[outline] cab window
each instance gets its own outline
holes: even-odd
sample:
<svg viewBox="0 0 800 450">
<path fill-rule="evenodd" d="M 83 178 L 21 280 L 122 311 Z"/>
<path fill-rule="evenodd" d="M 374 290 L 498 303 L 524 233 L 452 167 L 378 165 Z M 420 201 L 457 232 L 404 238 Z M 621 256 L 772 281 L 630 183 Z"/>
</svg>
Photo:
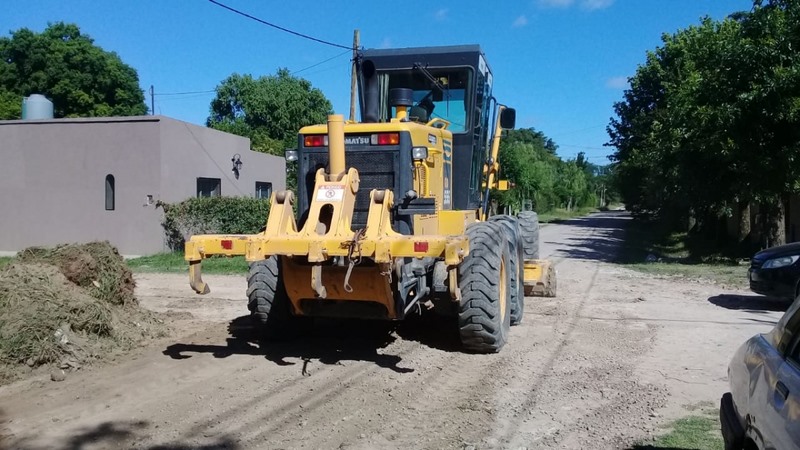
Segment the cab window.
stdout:
<svg viewBox="0 0 800 450">
<path fill-rule="evenodd" d="M 451 124 L 448 129 L 454 133 L 462 133 L 470 130 L 469 116 L 470 100 L 469 96 L 472 70 L 468 68 L 426 69 L 427 72 L 417 69 L 409 71 L 384 73 L 380 75 L 380 98 L 384 100 L 381 108 L 382 114 L 381 121 L 387 121 L 396 114 L 394 108 L 390 108 L 387 102 L 389 90 L 396 88 L 412 88 L 414 105 L 409 109 L 409 119 L 421 122 L 427 122 L 435 118 L 447 120 Z"/>
</svg>

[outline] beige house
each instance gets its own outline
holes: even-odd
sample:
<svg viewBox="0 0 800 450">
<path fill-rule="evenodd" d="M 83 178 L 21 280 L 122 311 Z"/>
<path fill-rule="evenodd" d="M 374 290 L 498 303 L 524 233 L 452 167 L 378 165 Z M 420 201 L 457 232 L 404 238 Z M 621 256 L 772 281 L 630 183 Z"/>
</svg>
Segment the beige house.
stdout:
<svg viewBox="0 0 800 450">
<path fill-rule="evenodd" d="M 108 240 L 127 256 L 151 254 L 168 250 L 161 224 L 163 211 L 155 206 L 157 201 L 176 202 L 192 197 L 218 195 L 231 196 L 268 197 L 272 191 L 285 189 L 285 162 L 283 158 L 251 151 L 249 139 L 161 116 L 0 121 L 0 254 L 11 254 L 29 246 L 100 240 Z M 239 170 L 233 170 L 237 160 L 241 162 Z"/>
</svg>

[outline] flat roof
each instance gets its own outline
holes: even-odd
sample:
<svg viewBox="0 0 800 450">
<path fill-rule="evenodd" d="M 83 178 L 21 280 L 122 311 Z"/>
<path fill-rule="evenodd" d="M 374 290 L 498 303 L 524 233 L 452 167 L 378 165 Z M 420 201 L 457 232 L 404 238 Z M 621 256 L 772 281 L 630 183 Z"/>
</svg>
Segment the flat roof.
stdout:
<svg viewBox="0 0 800 450">
<path fill-rule="evenodd" d="M 175 120 L 161 115 L 147 115 L 145 116 L 133 116 L 111 117 L 91 117 L 69 118 L 40 119 L 28 120 L 0 120 L 0 125 L 15 125 L 28 124 L 32 125 L 39 124 L 49 124 L 80 123 L 108 123 L 131 122 L 157 122 L 164 119 Z"/>
<path fill-rule="evenodd" d="M 431 54 L 475 53 L 482 53 L 480 46 L 476 44 L 471 44 L 467 45 L 443 46 L 419 47 L 398 48 L 386 49 L 366 49 L 362 51 L 365 57 L 388 56 L 414 55 Z"/>
</svg>

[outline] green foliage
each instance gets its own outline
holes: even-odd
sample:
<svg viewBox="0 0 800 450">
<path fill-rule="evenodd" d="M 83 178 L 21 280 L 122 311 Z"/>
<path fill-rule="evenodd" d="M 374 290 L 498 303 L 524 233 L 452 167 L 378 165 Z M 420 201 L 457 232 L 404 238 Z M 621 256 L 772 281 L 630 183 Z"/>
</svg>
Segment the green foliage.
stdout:
<svg viewBox="0 0 800 450">
<path fill-rule="evenodd" d="M 21 119 L 22 111 L 22 102 L 23 96 L 16 94 L 5 89 L 4 87 L 0 86 L 0 120 L 16 120 Z"/>
<path fill-rule="evenodd" d="M 176 204 L 159 203 L 165 212 L 162 224 L 166 232 L 169 247 L 177 251 L 182 250 L 184 242 L 193 234 L 254 234 L 260 231 L 266 224 L 270 203 L 269 199 L 260 199 L 240 197 L 204 197 L 202 198 L 191 198 Z"/>
<path fill-rule="evenodd" d="M 633 220 L 625 231 L 625 238 L 618 259 L 626 267 L 637 271 L 660 276 L 671 276 L 689 279 L 709 281 L 732 288 L 747 288 L 747 265 L 740 265 L 736 259 L 730 257 L 732 250 L 722 251 L 706 239 L 683 232 L 674 232 L 662 222 L 656 221 Z"/>
<path fill-rule="evenodd" d="M 755 1 L 752 11 L 740 13 L 719 22 L 706 18 L 700 24 L 663 37 L 663 45 L 647 55 L 646 62 L 639 67 L 623 100 L 615 105 L 616 116 L 609 125 L 610 145 L 616 147 L 618 185 L 626 205 L 634 211 L 663 218 L 685 218 L 691 216 L 715 228 L 715 218 L 732 216 L 737 207 L 758 203 L 765 222 L 776 228 L 782 220 L 784 203 L 790 194 L 800 192 L 800 158 L 796 158 L 800 145 L 800 1 Z"/>
<path fill-rule="evenodd" d="M 48 26 L 41 34 L 25 28 L 12 32 L 10 37 L 0 37 L 0 119 L 19 119 L 21 114 L 21 98 L 34 93 L 41 93 L 53 101 L 55 117 L 116 116 L 144 115 L 147 111 L 136 71 L 121 61 L 116 53 L 106 51 L 95 45 L 89 36 L 81 33 L 77 25 L 60 22 Z"/>
<path fill-rule="evenodd" d="M 597 175 L 602 169 L 586 162 L 582 154 L 575 160 L 563 161 L 556 155 L 557 145 L 541 132 L 530 129 L 510 130 L 507 135 L 501 142 L 499 157 L 501 168 L 501 178 L 514 182 L 514 187 L 508 191 L 494 193 L 494 197 L 500 206 L 516 210 L 523 209 L 528 202 L 532 203 L 533 209 L 541 213 L 560 208 L 570 211 L 576 208 L 597 206 L 597 192 L 599 187 Z"/>
<path fill-rule="evenodd" d="M 715 450 L 724 448 L 724 443 L 720 431 L 719 417 L 716 410 L 712 409 L 697 414 L 679 419 L 670 426 L 671 430 L 667 433 L 654 439 L 651 443 L 642 443 L 634 446 L 632 450 L 649 450 L 684 449 Z"/>
<path fill-rule="evenodd" d="M 311 83 L 304 79 L 292 76 L 287 69 L 279 69 L 275 75 L 254 78 L 250 75 L 233 74 L 221 82 L 210 108 L 210 115 L 207 121 L 209 127 L 250 138 L 252 149 L 282 157 L 286 149 L 296 147 L 299 128 L 304 126 L 325 123 L 328 114 L 332 114 L 332 105 L 320 90 L 312 87 Z"/>
<path fill-rule="evenodd" d="M 131 259 L 127 261 L 129 267 L 135 272 L 178 273 L 186 273 L 188 270 L 188 265 L 184 258 L 183 252 L 171 252 Z M 203 260 L 202 269 L 204 274 L 243 274 L 248 272 L 249 265 L 242 255 L 234 257 L 213 257 Z"/>
</svg>

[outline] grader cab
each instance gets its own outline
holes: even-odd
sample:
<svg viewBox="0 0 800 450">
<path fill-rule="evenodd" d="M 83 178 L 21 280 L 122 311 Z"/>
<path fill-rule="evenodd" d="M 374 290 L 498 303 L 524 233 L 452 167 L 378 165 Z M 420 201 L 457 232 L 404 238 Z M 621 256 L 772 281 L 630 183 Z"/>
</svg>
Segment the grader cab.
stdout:
<svg viewBox="0 0 800 450">
<path fill-rule="evenodd" d="M 492 96 L 492 75 L 479 46 L 455 46 L 363 51 L 357 62 L 362 122 L 344 121 L 341 115 L 330 115 L 327 123 L 301 128 L 297 148 L 287 151 L 286 160 L 297 165 L 298 192 L 274 192 L 265 231 L 255 235 L 195 235 L 186 243 L 185 256 L 190 268 L 190 286 L 200 294 L 210 292 L 201 275 L 201 260 L 213 255 L 245 255 L 250 264 L 247 292 L 251 314 L 269 337 L 286 337 L 304 325 L 308 317 L 337 317 L 400 320 L 411 314 L 430 310 L 456 318 L 465 350 L 484 353 L 499 351 L 507 341 L 509 327 L 522 322 L 525 294 L 555 295 L 555 271 L 547 261 L 538 260 L 538 221 L 535 213 L 490 216 L 490 192 L 509 185 L 498 177 L 498 153 L 502 130 L 514 127 L 515 111 L 497 103 Z"/>
</svg>

